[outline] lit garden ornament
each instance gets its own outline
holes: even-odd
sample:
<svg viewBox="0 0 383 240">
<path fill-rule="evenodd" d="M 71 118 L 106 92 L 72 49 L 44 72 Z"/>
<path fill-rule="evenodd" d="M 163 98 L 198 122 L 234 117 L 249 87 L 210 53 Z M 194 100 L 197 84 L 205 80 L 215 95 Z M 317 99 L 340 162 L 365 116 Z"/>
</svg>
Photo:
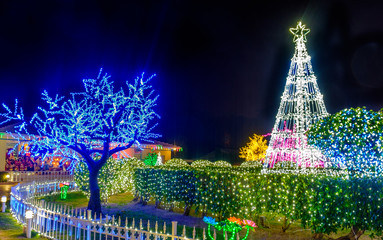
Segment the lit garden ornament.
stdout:
<svg viewBox="0 0 383 240">
<path fill-rule="evenodd" d="M 60 198 L 63 200 L 65 200 L 67 197 L 67 192 L 69 188 L 69 183 L 60 183 L 59 185 L 61 192 Z"/>
<path fill-rule="evenodd" d="M 231 217 L 226 220 L 218 222 L 213 218 L 211 217 L 205 217 L 204 216 L 203 221 L 208 224 L 207 237 L 210 240 L 215 240 L 215 239 L 211 234 L 211 226 L 215 227 L 216 229 L 220 231 L 222 230 L 226 240 L 229 237 L 229 240 L 235 240 L 238 232 L 240 232 L 243 228 L 247 231 L 245 235 L 241 240 L 246 240 L 249 235 L 249 231 L 252 230 L 257 227 L 255 223 L 254 222 L 250 220 L 240 219 L 235 217 Z M 228 236 L 229 234 L 227 233 L 231 233 L 231 236 Z M 238 236 L 237 239 L 239 239 Z"/>
<path fill-rule="evenodd" d="M 156 166 L 158 166 L 163 165 L 162 160 L 161 153 L 159 152 L 157 156 L 157 161 L 155 165 Z"/>
<path fill-rule="evenodd" d="M 2 212 L 4 213 L 6 209 L 6 205 L 7 197 L 6 196 L 2 196 L 1 198 L 2 206 Z"/>
<path fill-rule="evenodd" d="M 33 212 L 31 210 L 27 210 L 25 213 L 25 217 L 27 221 L 26 236 L 27 238 L 31 238 L 31 230 L 32 224 Z"/>
<path fill-rule="evenodd" d="M 296 43 L 294 56 L 291 61 L 290 69 L 287 77 L 285 87 L 272 132 L 270 142 L 266 154 L 264 165 L 266 167 L 273 167 L 275 163 L 286 161 L 298 163 L 295 166 L 308 167 L 320 167 L 324 165 L 326 160 L 319 150 L 307 144 L 307 138 L 305 134 L 310 125 L 327 116 L 328 114 L 314 74 L 311 63 L 311 58 L 308 54 L 305 44 L 306 40 L 306 36 L 310 31 L 299 21 L 296 28 L 291 28 L 290 31 L 294 36 L 294 42 Z"/>
</svg>

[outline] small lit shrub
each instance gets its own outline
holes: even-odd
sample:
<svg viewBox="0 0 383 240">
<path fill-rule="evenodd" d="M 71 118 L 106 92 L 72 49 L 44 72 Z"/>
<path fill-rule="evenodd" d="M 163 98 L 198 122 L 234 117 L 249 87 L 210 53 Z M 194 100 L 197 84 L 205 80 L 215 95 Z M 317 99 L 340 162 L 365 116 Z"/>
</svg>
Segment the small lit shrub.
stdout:
<svg viewBox="0 0 383 240">
<path fill-rule="evenodd" d="M 210 166 L 214 166 L 213 162 L 211 162 L 208 160 L 195 160 L 197 161 L 193 161 L 191 164 L 192 167 L 194 168 L 198 168 Z"/>
<path fill-rule="evenodd" d="M 166 166 L 181 167 L 190 167 L 190 166 L 186 161 L 182 159 L 174 158 L 175 159 L 171 159 L 167 161 L 164 165 Z"/>
<path fill-rule="evenodd" d="M 244 167 L 251 167 L 260 168 L 264 165 L 261 164 L 263 163 L 259 161 L 246 161 L 244 162 L 239 166 Z"/>
<path fill-rule="evenodd" d="M 218 167 L 232 167 L 232 165 L 228 162 L 221 160 L 215 162 L 214 161 L 213 166 Z"/>
</svg>

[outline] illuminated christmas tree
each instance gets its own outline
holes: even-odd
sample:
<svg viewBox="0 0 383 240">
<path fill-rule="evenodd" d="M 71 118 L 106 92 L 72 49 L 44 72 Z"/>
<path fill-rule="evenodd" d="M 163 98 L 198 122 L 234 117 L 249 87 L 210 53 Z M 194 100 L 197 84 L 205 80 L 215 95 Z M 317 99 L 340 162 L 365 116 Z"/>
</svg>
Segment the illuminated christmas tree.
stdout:
<svg viewBox="0 0 383 240">
<path fill-rule="evenodd" d="M 162 160 L 161 153 L 159 152 L 157 156 L 157 160 L 155 164 L 155 166 L 158 166 L 163 165 Z"/>
<path fill-rule="evenodd" d="M 239 157 L 245 159 L 245 161 L 263 161 L 266 153 L 267 148 L 268 148 L 266 139 L 261 135 L 254 134 L 253 137 L 249 137 L 249 142 L 244 147 L 240 148 L 240 153 Z"/>
<path fill-rule="evenodd" d="M 323 166 L 325 159 L 319 150 L 307 144 L 307 138 L 305 134 L 310 125 L 327 116 L 328 114 L 324 105 L 323 96 L 320 92 L 311 64 L 311 58 L 308 54 L 305 44 L 306 40 L 306 36 L 309 32 L 301 22 L 298 22 L 297 28 L 291 28 L 290 31 L 294 36 L 295 50 L 291 63 L 280 105 L 276 118 L 265 160 L 265 167 L 273 167 L 276 162 L 292 162 L 297 163 L 297 166 L 308 167 L 314 167 Z"/>
</svg>

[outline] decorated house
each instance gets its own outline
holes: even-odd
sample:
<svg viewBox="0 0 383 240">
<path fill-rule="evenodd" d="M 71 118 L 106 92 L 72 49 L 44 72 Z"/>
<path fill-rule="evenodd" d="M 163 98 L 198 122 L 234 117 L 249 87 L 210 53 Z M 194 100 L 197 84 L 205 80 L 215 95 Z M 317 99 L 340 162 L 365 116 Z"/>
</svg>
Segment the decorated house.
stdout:
<svg viewBox="0 0 383 240">
<path fill-rule="evenodd" d="M 68 168 L 70 163 L 67 161 L 64 165 L 60 165 L 60 157 L 53 157 L 55 158 L 47 157 L 42 160 L 41 156 L 35 157 L 29 150 L 29 140 L 27 139 L 18 146 L 18 151 L 11 151 L 19 141 L 9 133 L 13 130 L 14 125 L 7 125 L 7 126 L 0 128 L 0 171 L 64 171 Z M 174 157 L 174 153 L 182 151 L 182 148 L 178 146 L 158 141 L 155 141 L 151 143 L 142 143 L 138 145 L 135 144 L 130 148 L 112 156 L 117 159 L 135 157 L 139 159 L 143 159 L 150 153 L 155 153 L 160 154 L 163 163 L 164 163 Z M 18 153 L 23 149 L 23 154 Z"/>
</svg>

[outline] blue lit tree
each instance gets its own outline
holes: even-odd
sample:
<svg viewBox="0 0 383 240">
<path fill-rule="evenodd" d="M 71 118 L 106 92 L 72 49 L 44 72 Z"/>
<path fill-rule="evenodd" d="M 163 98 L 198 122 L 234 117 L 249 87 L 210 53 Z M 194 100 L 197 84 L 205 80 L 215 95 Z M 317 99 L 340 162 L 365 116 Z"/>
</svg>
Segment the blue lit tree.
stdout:
<svg viewBox="0 0 383 240">
<path fill-rule="evenodd" d="M 96 213 L 101 213 L 100 191 L 97 178 L 102 167 L 110 156 L 131 147 L 134 143 L 138 144 L 142 140 L 149 140 L 160 136 L 151 132 L 157 124 L 152 122 L 159 117 L 154 110 L 158 96 L 154 96 L 154 91 L 148 83 L 154 76 L 144 80 L 144 73 L 131 84 L 126 81 L 126 87 L 115 91 L 113 82 L 107 74 L 102 75 L 102 68 L 97 79 L 84 79 L 84 92 L 71 93 L 70 97 L 66 99 L 58 96 L 51 98 L 45 90 L 42 94 L 42 98 L 47 104 L 46 108 L 38 107 L 38 111 L 29 119 L 25 119 L 22 108 L 17 107 L 17 99 L 14 112 L 4 104 L 5 112 L 0 115 L 5 118 L 2 124 L 12 121 L 17 121 L 14 135 L 19 141 L 19 145 L 28 140 L 32 153 L 39 154 L 44 158 L 48 155 L 62 157 L 62 163 L 69 161 L 74 164 L 79 161 L 85 162 L 89 170 L 89 180 L 90 196 L 88 208 Z"/>
<path fill-rule="evenodd" d="M 307 133 L 308 137 L 308 143 L 316 146 L 321 150 L 323 154 L 331 160 L 334 165 L 338 167 L 347 168 L 352 174 L 376 176 L 383 172 L 383 149 L 382 145 L 383 137 L 383 116 L 382 112 L 376 112 L 362 108 L 345 109 L 335 114 L 329 116 L 319 121 L 310 128 Z"/>
</svg>

